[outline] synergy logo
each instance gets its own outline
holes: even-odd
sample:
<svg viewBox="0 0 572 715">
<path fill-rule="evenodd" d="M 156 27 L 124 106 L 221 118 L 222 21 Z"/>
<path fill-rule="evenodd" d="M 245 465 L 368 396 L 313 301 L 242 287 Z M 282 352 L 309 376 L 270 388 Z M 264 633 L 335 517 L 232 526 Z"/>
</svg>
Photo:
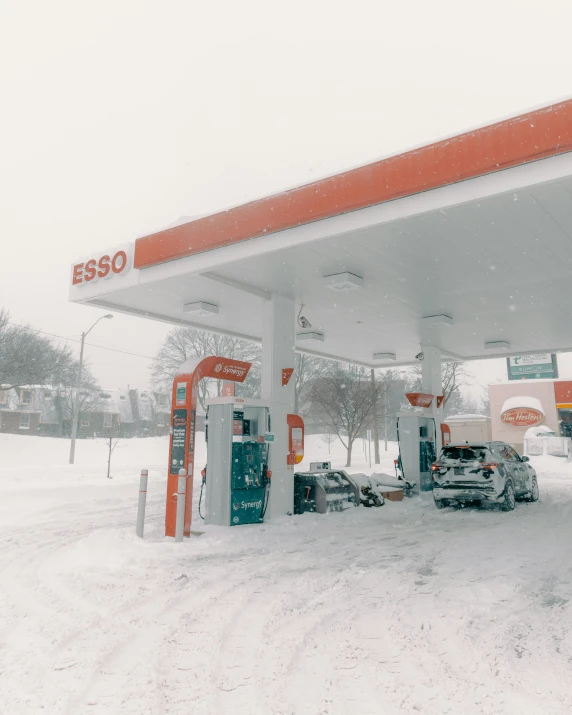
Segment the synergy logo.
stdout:
<svg viewBox="0 0 572 715">
<path fill-rule="evenodd" d="M 262 500 L 257 500 L 259 501 L 252 502 L 248 502 L 242 501 L 240 505 L 242 509 L 257 508 L 261 509 L 262 507 Z"/>
<path fill-rule="evenodd" d="M 247 375 L 251 367 L 251 363 L 233 360 L 220 357 L 211 356 L 201 361 L 197 368 L 200 372 L 200 377 L 212 377 L 218 379 L 223 379 L 234 382 L 243 382 Z"/>
<path fill-rule="evenodd" d="M 222 372 L 226 375 L 233 375 L 239 378 L 243 377 L 246 372 L 246 368 L 237 366 L 225 366 Z M 215 371 L 219 372 L 218 368 L 223 366 L 216 365 Z"/>
</svg>

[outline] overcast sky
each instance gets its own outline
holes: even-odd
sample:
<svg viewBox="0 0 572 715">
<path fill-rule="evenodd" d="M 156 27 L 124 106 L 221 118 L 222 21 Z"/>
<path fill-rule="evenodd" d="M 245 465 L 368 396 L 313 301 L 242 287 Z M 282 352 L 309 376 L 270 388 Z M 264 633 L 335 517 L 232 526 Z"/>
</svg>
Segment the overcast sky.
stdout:
<svg viewBox="0 0 572 715">
<path fill-rule="evenodd" d="M 413 0 L 409 2 L 310 0 L 276 3 L 271 0 L 221 0 L 217 2 L 121 0 L 82 2 L 75 0 L 0 0 L 0 305 L 9 309 L 15 322 L 28 323 L 44 331 L 77 339 L 101 312 L 67 302 L 69 266 L 76 257 L 144 235 L 185 216 L 208 213 L 558 99 L 572 93 L 570 40 L 571 0 L 483 0 L 475 4 L 453 0 Z M 89 342 L 146 356 L 154 355 L 169 326 L 119 315 L 112 321 L 101 321 Z M 147 386 L 150 360 L 89 346 L 88 355 L 94 372 L 105 387 Z M 502 360 L 476 368 L 479 381 L 504 377 Z M 562 373 L 572 377 L 572 357 L 561 358 Z"/>
</svg>

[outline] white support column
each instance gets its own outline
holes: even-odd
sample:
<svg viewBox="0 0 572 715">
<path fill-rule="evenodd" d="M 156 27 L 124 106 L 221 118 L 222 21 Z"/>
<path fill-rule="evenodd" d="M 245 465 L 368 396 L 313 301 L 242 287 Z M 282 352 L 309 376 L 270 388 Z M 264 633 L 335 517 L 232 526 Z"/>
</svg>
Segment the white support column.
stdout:
<svg viewBox="0 0 572 715">
<path fill-rule="evenodd" d="M 433 394 L 435 397 L 443 395 L 443 391 L 441 365 L 441 352 L 440 348 L 428 345 L 422 346 L 423 357 L 422 366 L 422 388 L 424 393 Z M 434 418 L 436 431 L 436 453 L 438 454 L 442 446 L 441 430 L 440 426 L 443 421 L 443 405 L 437 408 L 437 400 L 434 399 L 430 408 L 425 409 L 426 416 Z"/>
<path fill-rule="evenodd" d="M 270 517 L 293 512 L 293 466 L 287 465 L 288 441 L 287 415 L 294 410 L 295 378 L 293 374 L 287 386 L 282 386 L 282 370 L 295 367 L 295 300 L 274 293 L 271 299 L 265 302 L 263 312 L 262 359 L 262 399 L 270 404 L 272 431 L 276 437 L 270 448 L 270 468 L 272 472 L 269 506 L 267 513 Z"/>
</svg>

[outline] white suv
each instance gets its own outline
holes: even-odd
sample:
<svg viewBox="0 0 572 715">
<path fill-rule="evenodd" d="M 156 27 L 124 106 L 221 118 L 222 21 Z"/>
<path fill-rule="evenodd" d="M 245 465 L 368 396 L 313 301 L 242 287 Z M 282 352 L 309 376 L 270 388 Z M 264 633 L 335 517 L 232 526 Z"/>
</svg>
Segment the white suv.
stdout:
<svg viewBox="0 0 572 715">
<path fill-rule="evenodd" d="M 536 472 L 530 464 L 528 456 L 520 457 L 511 446 L 503 442 L 483 442 L 471 444 L 449 445 L 443 447 L 438 460 L 432 466 L 433 494 L 436 507 L 441 508 L 455 502 L 477 501 L 500 504 L 505 511 L 514 510 L 516 498 L 525 498 L 531 501 L 538 501 L 539 491 Z"/>
</svg>

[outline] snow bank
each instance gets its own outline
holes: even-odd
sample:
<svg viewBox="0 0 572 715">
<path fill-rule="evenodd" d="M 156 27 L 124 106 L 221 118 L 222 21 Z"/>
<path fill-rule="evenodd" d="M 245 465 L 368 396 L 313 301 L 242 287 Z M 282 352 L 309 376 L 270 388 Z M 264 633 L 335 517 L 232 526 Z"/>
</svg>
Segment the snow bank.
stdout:
<svg viewBox="0 0 572 715">
<path fill-rule="evenodd" d="M 531 427 L 527 429 L 524 435 L 524 440 L 551 435 L 549 436 L 555 436 L 555 431 L 546 425 L 536 425 L 538 426 Z"/>
<path fill-rule="evenodd" d="M 78 465 L 67 466 L 67 441 L 2 435 L 0 442 L 0 623 L 2 627 L 0 713 L 12 715 L 116 714 L 125 715 L 192 713 L 196 715 L 404 715 L 568 715 L 572 710 L 572 612 L 570 607 L 572 495 L 571 466 L 553 457 L 532 458 L 539 475 L 541 502 L 519 504 L 512 514 L 483 509 L 435 510 L 429 496 L 326 515 L 307 514 L 239 528 L 203 527 L 196 511 L 199 484 L 195 483 L 194 527 L 203 533 L 177 545 L 163 537 L 166 439 L 126 440 L 114 461 L 114 480 L 105 479 L 105 451 L 98 441 L 78 442 Z M 145 541 L 134 536 L 138 473 L 141 466 L 151 468 Z M 336 467 L 344 466 L 344 449 L 337 443 L 330 448 L 316 436 L 308 438 L 308 462 L 330 459 Z M 358 442 L 352 471 L 371 472 Z M 391 473 L 395 446 L 379 468 Z M 197 440 L 199 462 L 204 456 L 204 440 Z"/>
</svg>

